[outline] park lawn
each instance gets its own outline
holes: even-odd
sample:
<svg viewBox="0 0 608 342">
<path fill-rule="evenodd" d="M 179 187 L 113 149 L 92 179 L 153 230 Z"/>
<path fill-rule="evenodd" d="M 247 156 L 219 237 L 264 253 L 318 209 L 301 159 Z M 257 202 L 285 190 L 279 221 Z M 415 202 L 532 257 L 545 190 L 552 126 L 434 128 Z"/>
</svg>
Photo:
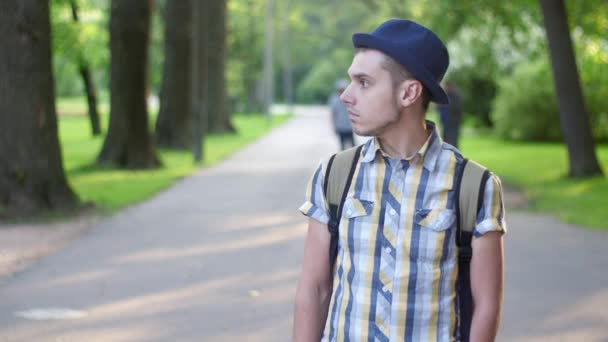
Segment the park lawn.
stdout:
<svg viewBox="0 0 608 342">
<path fill-rule="evenodd" d="M 69 183 L 82 201 L 93 202 L 103 211 L 114 211 L 144 200 L 173 184 L 177 180 L 194 172 L 198 168 L 193 163 L 192 154 L 188 151 L 176 151 L 161 149 L 158 152 L 164 167 L 152 170 L 122 170 L 96 166 L 94 162 L 103 144 L 103 137 L 91 137 L 88 117 L 81 115 L 61 115 L 59 121 L 59 134 L 62 147 L 64 165 Z M 233 124 L 237 130 L 236 134 L 210 135 L 205 142 L 205 154 L 203 166 L 213 165 L 270 131 L 270 129 L 286 121 L 290 115 L 273 116 L 270 120 L 261 115 L 251 115 L 235 114 L 233 118 Z M 107 127 L 107 115 L 101 115 L 103 127 Z"/>
<path fill-rule="evenodd" d="M 567 150 L 565 145 L 557 143 L 531 143 L 509 142 L 486 136 L 466 136 L 462 139 L 461 150 L 466 156 L 483 164 L 500 176 L 503 183 L 517 188 L 524 192 L 530 201 L 532 210 L 552 213 L 566 222 L 597 229 L 608 230 L 608 177 L 596 177 L 589 179 L 566 179 L 568 168 Z M 596 148 L 598 158 L 604 172 L 608 172 L 608 145 L 601 145 Z"/>
<path fill-rule="evenodd" d="M 57 111 L 60 117 L 73 116 L 81 116 L 87 114 L 87 108 L 86 99 L 83 97 L 61 97 L 56 99 L 56 103 Z M 97 108 L 100 113 L 109 113 L 109 103 L 106 98 L 106 96 L 101 96 L 103 97 L 98 98 L 98 104 Z"/>
</svg>

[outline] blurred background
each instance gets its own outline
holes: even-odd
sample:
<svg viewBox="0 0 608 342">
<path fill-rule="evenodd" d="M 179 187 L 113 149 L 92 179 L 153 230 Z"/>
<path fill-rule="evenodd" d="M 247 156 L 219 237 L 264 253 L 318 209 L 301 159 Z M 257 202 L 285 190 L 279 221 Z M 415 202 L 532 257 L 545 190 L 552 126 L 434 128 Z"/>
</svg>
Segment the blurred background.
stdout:
<svg viewBox="0 0 608 342">
<path fill-rule="evenodd" d="M 608 4 L 601 0 L 541 1 L 523 0 L 501 3 L 486 1 L 309 0 L 117 1 L 89 0 L 4 1 L 1 15 L 3 21 L 0 131 L 2 135 L 0 185 L 0 218 L 9 219 L 91 203 L 104 210 L 115 210 L 148 197 L 204 163 L 210 165 L 290 117 L 268 115 L 274 103 L 284 115 L 293 112 L 293 105 L 326 104 L 336 80 L 345 78 L 352 56 L 351 33 L 368 32 L 388 17 L 410 18 L 433 29 L 447 45 L 452 60 L 446 78 L 458 92 L 462 116 L 460 149 L 500 174 L 507 183 L 522 190 L 532 201 L 532 207 L 556 213 L 566 221 L 599 228 L 607 227 L 608 215 L 602 204 L 608 190 L 601 166 L 607 161 L 608 111 L 605 98 L 608 93 Z M 429 118 L 439 122 L 438 108 L 431 107 Z"/>
</svg>

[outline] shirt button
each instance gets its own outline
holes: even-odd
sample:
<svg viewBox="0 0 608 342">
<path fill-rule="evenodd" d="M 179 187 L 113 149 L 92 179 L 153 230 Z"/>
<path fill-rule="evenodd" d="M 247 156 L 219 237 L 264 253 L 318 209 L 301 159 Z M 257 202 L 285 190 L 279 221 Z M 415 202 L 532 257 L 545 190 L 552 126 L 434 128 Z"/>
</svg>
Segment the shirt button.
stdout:
<svg viewBox="0 0 608 342">
<path fill-rule="evenodd" d="M 385 285 L 382 289 L 383 292 L 387 292 L 388 290 L 388 289 Z"/>
<path fill-rule="evenodd" d="M 398 213 L 393 209 L 391 209 L 390 212 L 391 215 L 394 216 Z"/>
<path fill-rule="evenodd" d="M 390 254 L 392 250 L 391 249 L 390 247 L 385 247 L 385 252 L 388 254 Z"/>
</svg>

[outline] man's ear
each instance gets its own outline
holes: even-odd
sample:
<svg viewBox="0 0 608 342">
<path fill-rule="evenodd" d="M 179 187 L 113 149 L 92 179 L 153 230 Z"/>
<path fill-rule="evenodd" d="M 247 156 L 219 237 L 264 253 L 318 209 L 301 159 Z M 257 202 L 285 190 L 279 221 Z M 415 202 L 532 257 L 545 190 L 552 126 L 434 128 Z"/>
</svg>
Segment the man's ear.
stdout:
<svg viewBox="0 0 608 342">
<path fill-rule="evenodd" d="M 417 80 L 409 79 L 402 82 L 398 89 L 398 101 L 400 105 L 404 107 L 408 107 L 415 103 L 418 99 L 422 97 L 423 87 L 421 83 Z"/>
</svg>

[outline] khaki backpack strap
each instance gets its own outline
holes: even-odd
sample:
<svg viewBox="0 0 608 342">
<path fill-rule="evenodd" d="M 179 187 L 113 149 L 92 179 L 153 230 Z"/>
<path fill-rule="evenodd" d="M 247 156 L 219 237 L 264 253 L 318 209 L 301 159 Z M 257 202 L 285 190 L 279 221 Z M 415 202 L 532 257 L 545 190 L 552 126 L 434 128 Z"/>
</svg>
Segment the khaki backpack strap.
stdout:
<svg viewBox="0 0 608 342">
<path fill-rule="evenodd" d="M 360 151 L 360 146 L 358 147 L 350 148 L 335 154 L 331 157 L 327 167 L 325 181 L 325 193 L 328 204 L 339 205 L 341 201 L 343 192 L 344 192 L 350 171 L 357 153 Z"/>
<path fill-rule="evenodd" d="M 461 231 L 472 232 L 476 224 L 477 216 L 482 200 L 486 182 L 489 176 L 489 172 L 486 168 L 471 160 L 469 160 L 465 163 L 462 177 L 459 195 L 460 215 L 459 222 Z"/>
<path fill-rule="evenodd" d="M 329 208 L 329 218 L 328 229 L 331 235 L 330 246 L 330 267 L 333 273 L 338 247 L 339 226 L 343 205 L 355 171 L 363 144 L 335 154 L 330 159 L 326 169 L 324 183 L 323 187 L 325 198 Z"/>
<path fill-rule="evenodd" d="M 459 307 L 459 332 L 461 341 L 469 341 L 474 304 L 470 284 L 470 263 L 472 256 L 472 239 L 474 227 L 476 226 L 477 214 L 481 207 L 486 182 L 490 174 L 487 169 L 473 161 L 465 159 L 463 165 L 457 170 L 456 185 L 456 208 L 457 222 L 456 243 L 458 247 L 458 265 L 457 292 Z"/>
</svg>

